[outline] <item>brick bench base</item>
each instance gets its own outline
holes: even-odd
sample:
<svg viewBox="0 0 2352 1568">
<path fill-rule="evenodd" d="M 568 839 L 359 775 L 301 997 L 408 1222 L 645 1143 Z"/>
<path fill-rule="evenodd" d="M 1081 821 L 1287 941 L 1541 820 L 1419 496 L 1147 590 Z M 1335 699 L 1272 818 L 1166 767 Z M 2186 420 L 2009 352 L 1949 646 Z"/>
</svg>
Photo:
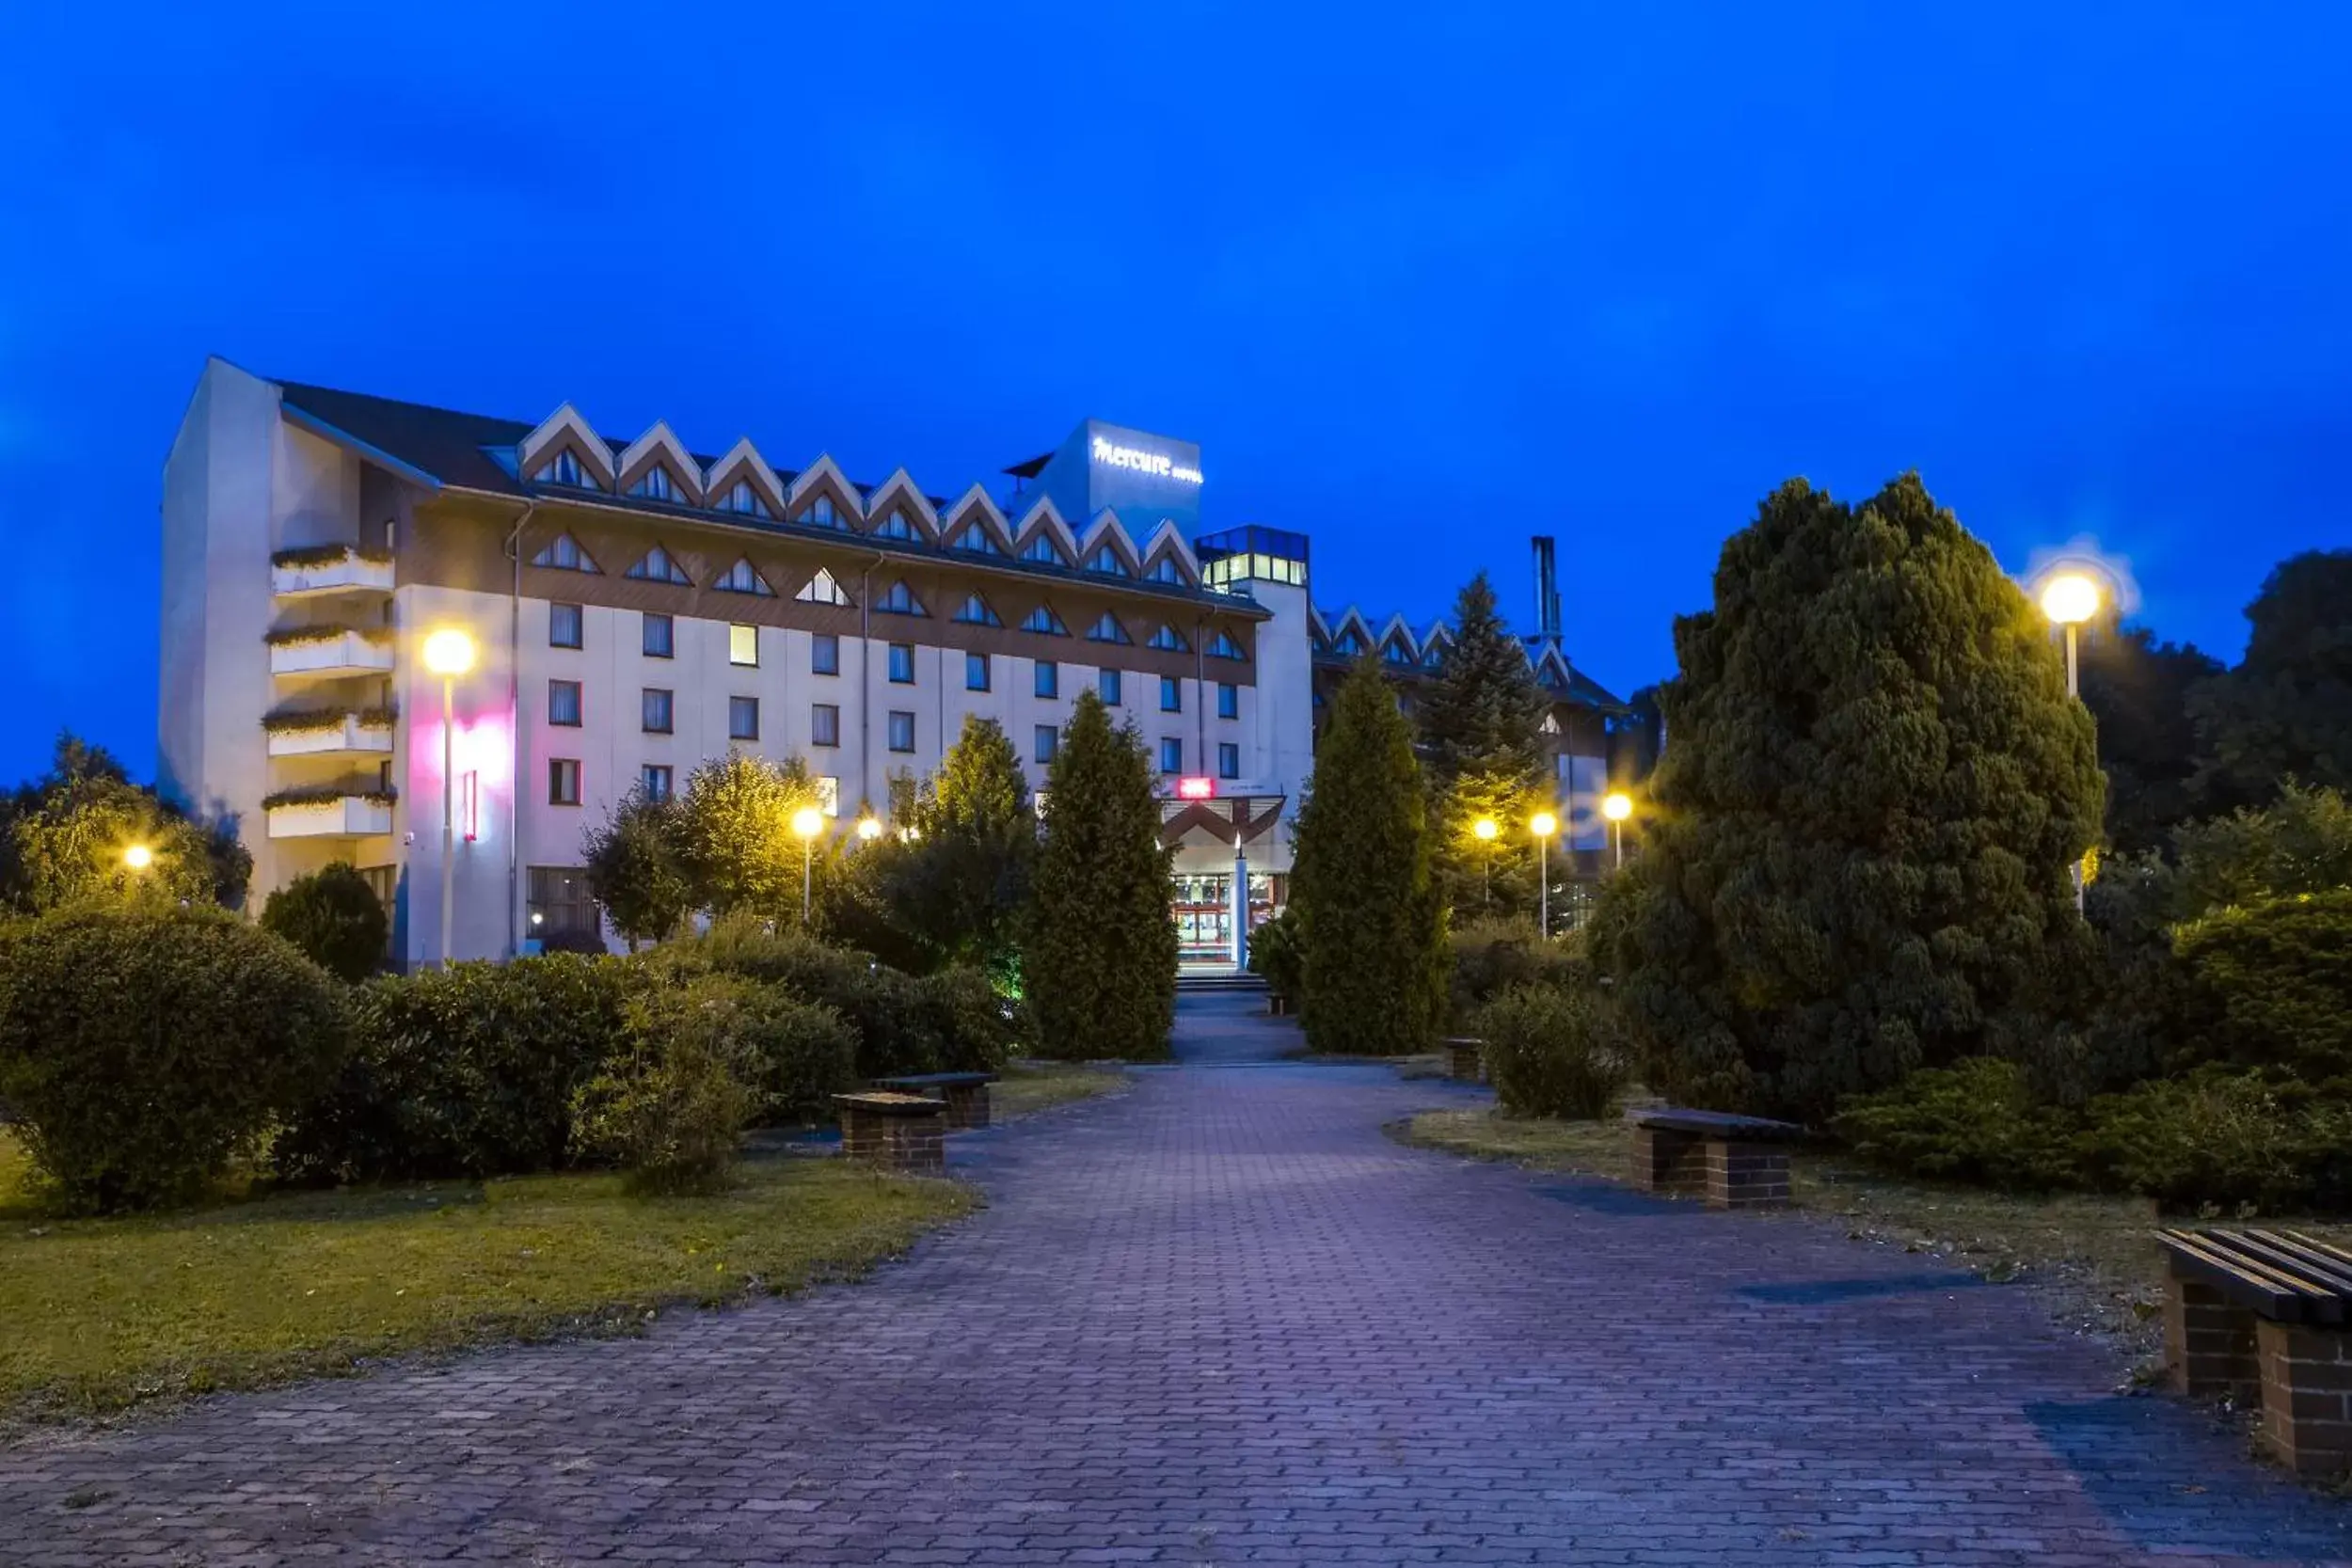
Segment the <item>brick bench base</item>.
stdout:
<svg viewBox="0 0 2352 1568">
<path fill-rule="evenodd" d="M 1755 1142 L 1636 1126 L 1634 1130 L 1631 1180 L 1638 1189 L 1658 1193 L 1703 1197 L 1710 1208 L 1728 1210 L 1786 1207 L 1789 1200 L 1788 1148 L 1779 1142 Z"/>
<path fill-rule="evenodd" d="M 945 1101 L 920 1096 L 875 1093 L 834 1096 L 842 1134 L 843 1157 L 911 1174 L 942 1175 L 945 1170 Z"/>
<path fill-rule="evenodd" d="M 1443 1042 L 1447 1060 L 1447 1078 L 1458 1081 L 1474 1083 L 1484 1081 L 1483 1042 L 1475 1038 L 1449 1037 Z"/>
<path fill-rule="evenodd" d="M 2227 1397 L 2242 1408 L 2259 1404 L 2261 1443 L 2276 1460 L 2303 1478 L 2327 1479 L 2352 1473 L 2352 1334 L 2340 1327 L 2267 1321 L 2248 1307 L 2235 1306 L 2215 1286 L 2173 1272 L 2165 1302 L 2165 1344 L 2172 1387 L 2198 1399 Z"/>
</svg>

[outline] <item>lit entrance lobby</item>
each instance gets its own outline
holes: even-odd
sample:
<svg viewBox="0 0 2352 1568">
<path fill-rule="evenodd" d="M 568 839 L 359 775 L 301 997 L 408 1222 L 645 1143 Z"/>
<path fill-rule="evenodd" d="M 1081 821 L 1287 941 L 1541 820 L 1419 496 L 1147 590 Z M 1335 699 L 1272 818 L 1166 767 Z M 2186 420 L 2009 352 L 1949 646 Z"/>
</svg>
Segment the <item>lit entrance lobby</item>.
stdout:
<svg viewBox="0 0 2352 1568">
<path fill-rule="evenodd" d="M 1285 799 L 1278 795 L 1167 800 L 1163 804 L 1162 842 L 1176 851 L 1171 879 L 1171 914 L 1178 929 L 1180 964 L 1185 972 L 1228 974 L 1247 963 L 1247 946 L 1241 936 L 1280 911 L 1287 899 L 1288 855 L 1279 826 Z M 1208 781 L 1185 780 L 1178 787 L 1204 785 Z M 1282 871 L 1258 868 L 1275 863 L 1278 851 Z"/>
</svg>

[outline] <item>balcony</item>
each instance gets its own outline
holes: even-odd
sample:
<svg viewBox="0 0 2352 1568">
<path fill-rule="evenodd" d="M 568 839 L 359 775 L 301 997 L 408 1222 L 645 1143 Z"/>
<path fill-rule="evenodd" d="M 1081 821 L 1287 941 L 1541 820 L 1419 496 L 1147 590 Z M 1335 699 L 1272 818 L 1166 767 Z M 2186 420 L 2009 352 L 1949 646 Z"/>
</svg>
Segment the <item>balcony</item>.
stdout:
<svg viewBox="0 0 2352 1568">
<path fill-rule="evenodd" d="M 393 715 L 386 709 L 328 709 L 274 714 L 263 719 L 268 757 L 360 757 L 388 755 L 393 749 Z"/>
<path fill-rule="evenodd" d="M 273 593 L 279 598 L 310 598 L 348 593 L 389 594 L 395 586 L 393 562 L 388 554 L 365 552 L 354 546 L 326 546 L 281 550 L 272 557 Z"/>
<path fill-rule="evenodd" d="M 262 803 L 267 821 L 268 835 L 271 839 L 318 837 L 353 838 L 389 834 L 392 829 L 392 798 L 358 785 L 284 791 L 265 798 Z"/>
<path fill-rule="evenodd" d="M 324 680 L 387 674 L 393 670 L 395 648 L 389 628 L 299 627 L 268 635 L 271 675 L 291 680 Z"/>
</svg>

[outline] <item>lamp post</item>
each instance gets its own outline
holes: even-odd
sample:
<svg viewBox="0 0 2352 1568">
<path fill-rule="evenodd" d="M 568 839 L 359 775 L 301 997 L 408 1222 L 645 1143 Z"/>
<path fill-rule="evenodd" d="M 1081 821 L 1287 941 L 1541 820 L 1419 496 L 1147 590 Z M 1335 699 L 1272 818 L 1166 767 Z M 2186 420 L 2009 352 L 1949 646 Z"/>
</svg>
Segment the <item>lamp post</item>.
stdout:
<svg viewBox="0 0 2352 1568">
<path fill-rule="evenodd" d="M 1549 841 L 1558 830 L 1558 818 L 1549 810 L 1536 812 L 1531 819 L 1530 827 L 1539 844 L 1539 930 L 1545 938 L 1549 939 L 1549 883 L 1548 856 Z"/>
<path fill-rule="evenodd" d="M 476 654 L 474 639 L 460 627 L 441 627 L 426 636 L 421 655 L 427 671 L 442 678 L 443 714 L 443 832 L 440 870 L 439 958 L 444 970 L 450 965 L 453 951 L 454 842 L 453 687 L 455 678 L 472 669 Z"/>
<path fill-rule="evenodd" d="M 1620 791 L 1611 791 L 1602 800 L 1602 815 L 1610 822 L 1613 855 L 1613 869 L 1622 870 L 1622 825 L 1632 814 L 1632 802 L 1629 796 Z"/>
<path fill-rule="evenodd" d="M 796 811 L 791 819 L 792 832 L 803 842 L 803 927 L 808 927 L 811 917 L 813 863 L 813 847 L 815 839 L 824 829 L 824 816 L 816 806 L 805 806 Z"/>
<path fill-rule="evenodd" d="M 2098 580 L 2084 573 L 2071 570 L 2049 578 L 2042 587 L 2039 602 L 2047 618 L 2064 629 L 2068 692 L 2071 699 L 2079 701 L 2078 649 L 2078 627 L 2097 613 L 2104 596 Z M 2078 859 L 2072 869 L 2078 913 L 2082 912 L 2085 903 L 2084 863 Z"/>
<path fill-rule="evenodd" d="M 1500 825 L 1490 816 L 1481 816 L 1472 823 L 1473 834 L 1482 845 L 1489 847 L 1482 855 L 1483 888 L 1482 900 L 1482 911 L 1491 914 L 1491 846 L 1500 833 Z"/>
</svg>

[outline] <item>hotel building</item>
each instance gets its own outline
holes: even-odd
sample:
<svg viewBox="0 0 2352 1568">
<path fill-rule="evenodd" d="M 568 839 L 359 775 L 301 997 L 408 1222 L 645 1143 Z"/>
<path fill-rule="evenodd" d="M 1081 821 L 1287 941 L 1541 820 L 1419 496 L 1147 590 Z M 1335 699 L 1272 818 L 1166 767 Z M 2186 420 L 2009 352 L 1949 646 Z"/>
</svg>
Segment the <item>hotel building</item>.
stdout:
<svg viewBox="0 0 2352 1568">
<path fill-rule="evenodd" d="M 1259 526 L 1200 533 L 1200 453 L 1192 444 L 1087 420 L 1057 448 L 951 496 L 930 493 L 900 468 L 876 483 L 854 481 L 827 457 L 783 469 L 745 438 L 714 456 L 692 451 L 662 422 L 628 439 L 602 434 L 567 404 L 534 424 L 259 378 L 215 357 L 200 379 L 164 467 L 159 744 L 164 791 L 194 813 L 233 820 L 255 863 L 253 899 L 335 859 L 357 864 L 392 911 L 396 964 L 439 955 L 444 788 L 454 818 L 454 955 L 501 958 L 601 930 L 580 867 L 582 838 L 628 791 L 681 789 L 696 764 L 732 750 L 809 762 L 841 832 L 862 808 L 885 809 L 893 775 L 930 773 L 970 714 L 997 721 L 1041 786 L 1077 694 L 1094 689 L 1139 732 L 1164 780 L 1164 840 L 1176 851 L 1171 907 L 1190 962 L 1233 962 L 1243 930 L 1284 902 L 1295 815 L 1328 686 L 1367 649 L 1409 689 L 1441 660 L 1450 633 L 1313 608 L 1306 536 Z M 1552 610 L 1526 645 L 1547 696 L 1569 876 L 1597 871 L 1605 834 L 1596 811 L 1616 701 L 1568 665 Z M 447 690 L 421 656 L 426 634 L 446 626 L 469 633 L 477 657 Z"/>
</svg>

